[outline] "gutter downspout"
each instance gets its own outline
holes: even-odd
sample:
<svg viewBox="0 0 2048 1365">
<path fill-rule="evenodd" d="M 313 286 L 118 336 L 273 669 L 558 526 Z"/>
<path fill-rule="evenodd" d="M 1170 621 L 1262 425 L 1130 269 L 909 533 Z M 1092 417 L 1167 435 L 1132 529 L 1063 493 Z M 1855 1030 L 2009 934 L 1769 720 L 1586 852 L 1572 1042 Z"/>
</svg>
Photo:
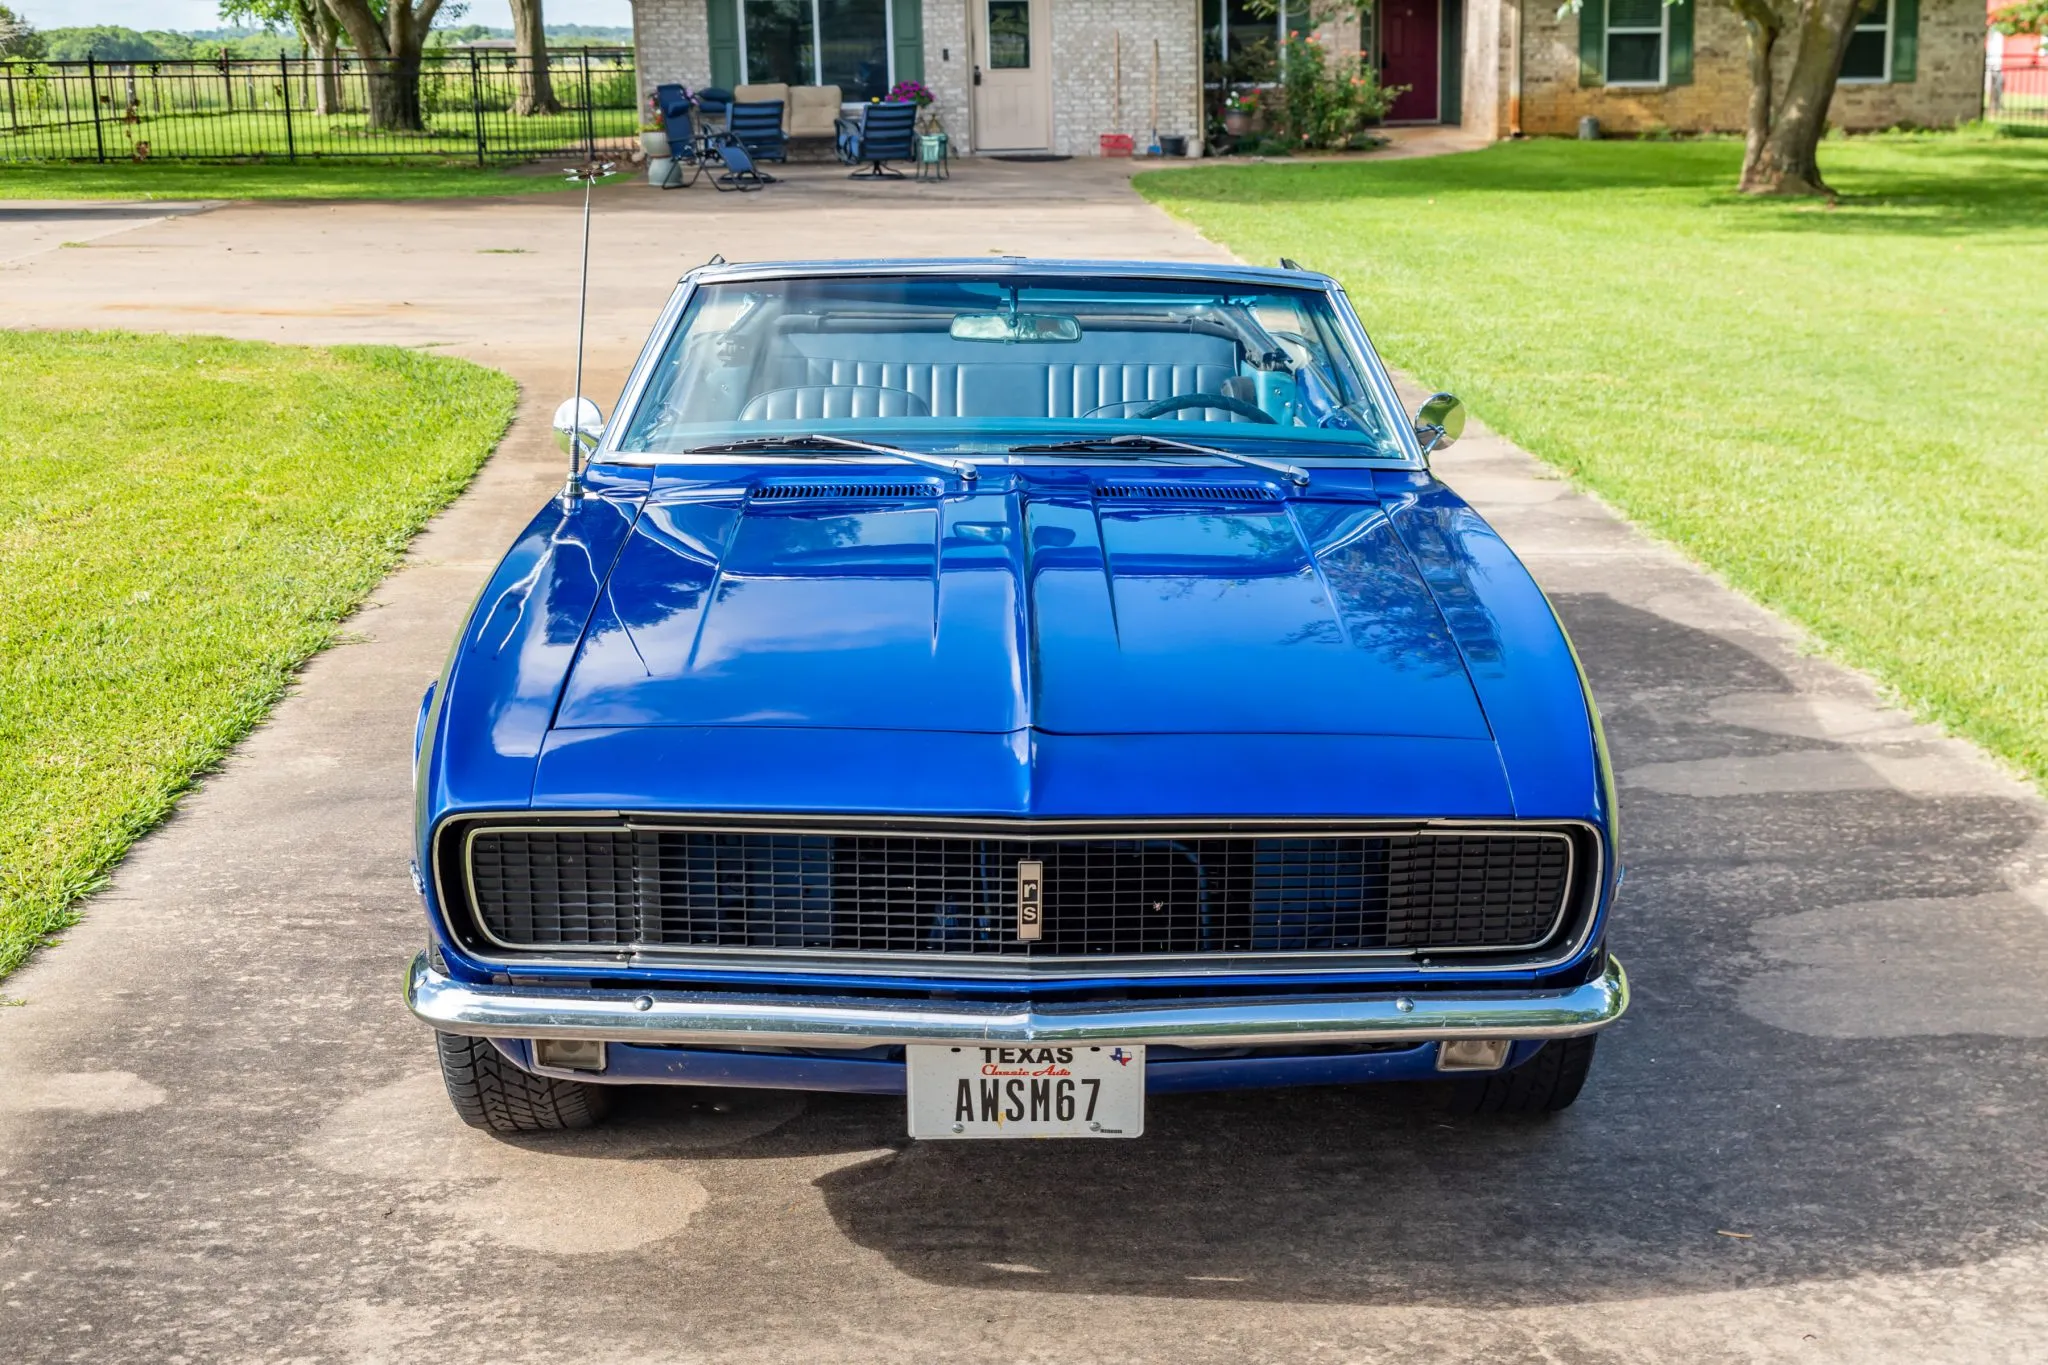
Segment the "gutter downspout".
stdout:
<svg viewBox="0 0 2048 1365">
<path fill-rule="evenodd" d="M 1514 0 L 1509 15 L 1509 24 L 1512 59 L 1509 77 L 1508 120 L 1508 137 L 1518 139 L 1524 136 L 1522 124 L 1523 60 L 1523 0 Z"/>
</svg>

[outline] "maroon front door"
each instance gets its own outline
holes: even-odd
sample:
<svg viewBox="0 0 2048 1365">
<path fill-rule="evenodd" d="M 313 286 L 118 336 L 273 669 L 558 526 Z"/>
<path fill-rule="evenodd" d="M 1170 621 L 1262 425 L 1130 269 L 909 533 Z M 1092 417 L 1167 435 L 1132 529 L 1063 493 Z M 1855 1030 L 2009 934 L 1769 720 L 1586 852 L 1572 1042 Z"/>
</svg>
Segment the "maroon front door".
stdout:
<svg viewBox="0 0 2048 1365">
<path fill-rule="evenodd" d="M 1439 93 L 1440 0 L 1380 0 L 1382 85 L 1409 87 L 1395 101 L 1387 117 L 1389 121 L 1435 121 L 1440 118 Z"/>
</svg>

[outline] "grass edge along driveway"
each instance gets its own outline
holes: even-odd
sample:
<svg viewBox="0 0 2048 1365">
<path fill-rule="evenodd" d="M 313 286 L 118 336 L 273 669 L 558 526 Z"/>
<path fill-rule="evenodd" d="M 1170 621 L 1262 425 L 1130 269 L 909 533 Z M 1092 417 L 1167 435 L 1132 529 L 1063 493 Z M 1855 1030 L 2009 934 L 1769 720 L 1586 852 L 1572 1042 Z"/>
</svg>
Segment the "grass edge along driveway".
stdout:
<svg viewBox="0 0 2048 1365">
<path fill-rule="evenodd" d="M 1177 170 L 1138 177 L 1139 192 L 1251 262 L 1293 257 L 1341 278 L 1383 354 L 1425 384 L 1458 392 L 1487 423 L 1805 630 L 1842 659 L 1874 674 L 1910 707 L 2048 783 L 2048 405 L 2048 283 L 2035 265 L 2048 245 L 2048 141 L 1924 135 L 1829 140 L 1822 161 L 1841 204 L 1746 201 L 1731 193 L 1741 149 L 1735 142 L 1526 142 L 1429 160 Z"/>
<path fill-rule="evenodd" d="M 397 563 L 411 537 L 464 487 L 507 428 L 517 395 L 513 380 L 472 363 L 385 347 L 303 348 L 205 338 L 71 332 L 0 332 L 0 594 L 0 977 L 76 919 L 76 900 L 98 887 L 132 842 L 170 812 L 180 794 L 265 716 L 304 661 L 334 639 L 341 622 Z"/>
</svg>

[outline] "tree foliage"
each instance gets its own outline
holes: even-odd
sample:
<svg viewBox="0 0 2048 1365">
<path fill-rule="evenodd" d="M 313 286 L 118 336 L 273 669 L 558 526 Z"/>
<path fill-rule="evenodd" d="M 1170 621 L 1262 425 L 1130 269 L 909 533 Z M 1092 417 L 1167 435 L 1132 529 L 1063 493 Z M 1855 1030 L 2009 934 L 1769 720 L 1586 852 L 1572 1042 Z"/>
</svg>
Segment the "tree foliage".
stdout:
<svg viewBox="0 0 2048 1365">
<path fill-rule="evenodd" d="M 1991 13 L 1991 26 L 2003 35 L 2048 35 L 2048 0 L 2023 0 L 2023 2 L 2008 6 Z"/>
<path fill-rule="evenodd" d="M 26 19 L 19 16 L 5 5 L 0 5 L 0 59 L 17 58 L 35 59 L 46 55 L 45 40 Z"/>
</svg>

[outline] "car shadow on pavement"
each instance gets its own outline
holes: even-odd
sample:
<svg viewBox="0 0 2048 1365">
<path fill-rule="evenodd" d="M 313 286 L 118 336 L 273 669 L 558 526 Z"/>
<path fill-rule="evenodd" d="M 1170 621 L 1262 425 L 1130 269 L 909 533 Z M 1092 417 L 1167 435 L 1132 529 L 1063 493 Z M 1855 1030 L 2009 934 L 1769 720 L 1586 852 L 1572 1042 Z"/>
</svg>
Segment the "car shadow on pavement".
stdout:
<svg viewBox="0 0 2048 1365">
<path fill-rule="evenodd" d="M 2048 919 L 2014 893 L 2004 870 L 2039 832 L 2039 805 L 1928 776 L 1924 731 L 1830 741 L 1815 729 L 1854 730 L 1759 657 L 1727 639 L 1592 594 L 1558 602 L 1594 678 L 1622 782 L 1628 880 L 1610 938 L 1635 980 L 1634 1011 L 1606 1036 L 1586 1096 L 1567 1114 L 1540 1120 L 1451 1117 L 1430 1087 L 1287 1090 L 1154 1098 L 1142 1141 L 907 1144 L 897 1099 L 815 1095 L 775 1130 L 715 1153 L 720 1161 L 883 1150 L 817 1181 L 843 1234 L 904 1272 L 938 1285 L 1232 1299 L 1501 1307 L 1700 1292 L 1977 1262 L 2040 1240 L 2038 1140 L 2048 1128 L 2048 1065 L 2037 984 L 2048 970 Z M 635 1101 L 644 1123 L 686 1101 L 651 1094 Z"/>
</svg>

